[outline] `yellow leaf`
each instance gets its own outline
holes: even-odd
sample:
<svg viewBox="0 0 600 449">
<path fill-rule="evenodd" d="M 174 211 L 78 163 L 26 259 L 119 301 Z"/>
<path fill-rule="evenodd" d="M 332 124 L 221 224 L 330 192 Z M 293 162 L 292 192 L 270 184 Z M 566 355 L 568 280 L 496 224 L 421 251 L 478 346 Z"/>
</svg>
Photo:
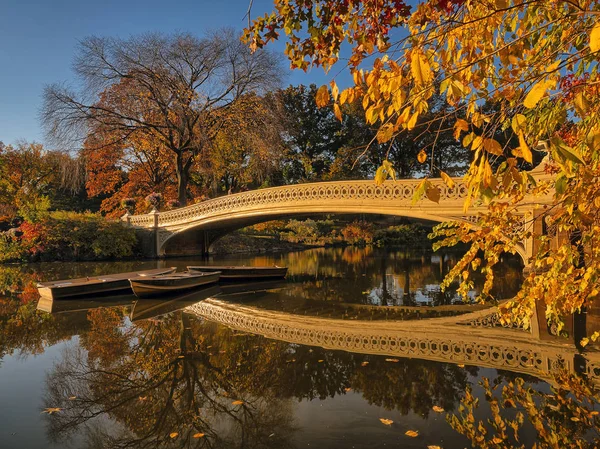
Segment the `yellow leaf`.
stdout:
<svg viewBox="0 0 600 449">
<path fill-rule="evenodd" d="M 458 141 L 460 137 L 460 132 L 463 131 L 467 131 L 469 130 L 469 126 L 467 122 L 466 121 L 462 119 L 458 119 L 455 123 L 454 128 L 454 138 Z"/>
<path fill-rule="evenodd" d="M 77 399 L 77 397 L 73 395 L 74 396 L 69 396 L 68 398 L 69 400 L 73 400 Z"/>
<path fill-rule="evenodd" d="M 512 119 L 511 124 L 512 130 L 516 133 L 523 131 L 527 121 L 526 117 L 522 114 L 516 114 Z"/>
<path fill-rule="evenodd" d="M 323 359 L 319 359 L 318 362 L 319 363 L 321 363 L 325 361 Z"/>
<path fill-rule="evenodd" d="M 581 118 L 584 118 L 588 109 L 590 104 L 589 102 L 583 93 L 584 92 L 579 92 L 575 94 L 574 101 L 574 106 L 578 114 Z"/>
<path fill-rule="evenodd" d="M 525 140 L 524 136 L 522 132 L 520 132 L 518 136 L 519 138 L 519 143 L 521 152 L 524 160 L 530 163 L 532 163 L 532 153 L 527 144 Z"/>
<path fill-rule="evenodd" d="M 427 157 L 427 155 L 425 151 L 421 149 L 417 156 L 419 163 L 423 163 L 426 161 Z"/>
<path fill-rule="evenodd" d="M 581 338 L 580 345 L 583 347 L 587 346 L 588 343 L 589 345 L 589 339 L 587 338 L 583 338 L 582 340 Z"/>
<path fill-rule="evenodd" d="M 551 87 L 553 83 L 547 80 L 545 81 L 541 81 L 535 84 L 531 89 L 524 100 L 523 104 L 526 108 L 531 109 L 535 107 L 545 94 L 549 87 Z"/>
<path fill-rule="evenodd" d="M 433 410 L 438 413 L 443 413 L 445 410 L 441 407 L 436 405 L 432 407 Z"/>
<path fill-rule="evenodd" d="M 177 437 L 179 435 L 178 432 L 173 432 L 169 434 L 170 438 L 173 439 Z"/>
<path fill-rule="evenodd" d="M 201 438 L 205 436 L 205 435 L 206 434 L 198 432 L 200 433 L 195 433 L 193 436 L 193 438 Z"/>
<path fill-rule="evenodd" d="M 427 449 L 443 449 L 440 446 L 436 445 L 429 445 L 428 444 Z"/>
<path fill-rule="evenodd" d="M 593 28 L 591 32 L 590 33 L 590 49 L 592 52 L 596 52 L 600 50 L 600 22 L 598 22 Z"/>
<path fill-rule="evenodd" d="M 418 112 L 415 112 L 408 121 L 407 125 L 406 125 L 408 130 L 412 130 L 416 125 L 419 114 Z"/>
<path fill-rule="evenodd" d="M 42 413 L 52 414 L 55 413 L 59 412 L 63 409 L 56 407 L 51 407 L 43 410 Z"/>
<path fill-rule="evenodd" d="M 330 83 L 331 87 L 331 93 L 334 101 L 337 101 L 339 93 L 339 90 L 337 85 L 335 81 L 333 79 Z"/>
<path fill-rule="evenodd" d="M 388 425 L 388 426 L 392 424 L 393 422 L 393 420 L 388 419 L 384 418 L 380 418 L 380 423 L 381 421 L 384 425 Z"/>
<path fill-rule="evenodd" d="M 232 405 L 240 405 L 244 404 L 244 402 L 240 400 L 235 400 L 237 401 L 234 401 L 233 400 Z"/>
<path fill-rule="evenodd" d="M 491 441 L 495 444 L 499 444 L 503 442 L 503 439 L 498 437 L 494 437 Z"/>
<path fill-rule="evenodd" d="M 348 98 L 349 92 L 350 89 L 346 89 L 341 93 L 340 98 L 340 104 L 345 104 Z"/>
<path fill-rule="evenodd" d="M 430 82 L 432 78 L 432 72 L 429 64 L 427 60 L 424 55 L 420 52 L 413 52 L 412 56 L 411 65 L 411 72 L 415 81 L 417 85 L 421 85 L 426 84 Z"/>
<path fill-rule="evenodd" d="M 405 432 L 405 435 L 415 438 L 416 437 L 419 435 L 418 431 L 410 430 L 409 430 Z"/>
<path fill-rule="evenodd" d="M 455 183 L 453 179 L 446 173 L 442 171 L 440 171 L 440 176 L 441 178 L 450 189 L 453 189 L 455 185 Z"/>
<path fill-rule="evenodd" d="M 384 360 L 387 362 L 398 363 L 399 361 L 399 359 L 392 358 L 388 358 Z"/>
<path fill-rule="evenodd" d="M 329 102 L 330 98 L 329 91 L 326 85 L 322 85 L 317 91 L 315 99 L 316 103 L 316 104 L 319 108 L 322 107 L 326 106 Z"/>
<path fill-rule="evenodd" d="M 352 391 L 352 388 L 349 387 L 344 389 L 345 392 L 349 392 Z"/>
<path fill-rule="evenodd" d="M 380 128 L 379 129 L 376 136 L 379 143 L 384 143 L 390 140 L 393 136 L 394 132 L 394 128 L 392 124 L 387 123 Z"/>
<path fill-rule="evenodd" d="M 338 103 L 334 103 L 334 104 L 333 108 L 335 117 L 341 122 L 342 122 L 342 113 Z"/>
<path fill-rule="evenodd" d="M 362 365 L 363 367 L 368 365 L 369 363 L 368 361 L 364 361 L 361 363 L 361 367 Z"/>
<path fill-rule="evenodd" d="M 493 154 L 494 155 L 502 155 L 503 151 L 502 147 L 499 142 L 498 143 L 495 139 L 485 138 L 483 141 L 483 145 L 485 150 L 489 153 Z"/>
</svg>

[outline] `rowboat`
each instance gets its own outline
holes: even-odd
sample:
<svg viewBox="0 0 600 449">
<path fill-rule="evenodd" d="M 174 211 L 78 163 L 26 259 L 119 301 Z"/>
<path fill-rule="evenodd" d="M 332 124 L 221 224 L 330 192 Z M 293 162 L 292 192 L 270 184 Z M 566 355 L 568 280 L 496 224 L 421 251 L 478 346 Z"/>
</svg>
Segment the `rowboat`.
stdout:
<svg viewBox="0 0 600 449">
<path fill-rule="evenodd" d="M 287 267 L 257 267 L 235 266 L 188 266 L 187 269 L 194 272 L 203 272 L 208 273 L 217 271 L 221 272 L 220 281 L 246 281 L 272 279 L 280 279 L 284 278 L 287 272 Z"/>
<path fill-rule="evenodd" d="M 141 270 L 132 272 L 112 274 L 107 275 L 57 281 L 38 283 L 37 286 L 39 294 L 42 298 L 51 300 L 62 299 L 79 298 L 83 296 L 91 296 L 126 292 L 131 293 L 130 279 L 139 279 L 173 273 L 176 269 L 175 267 L 147 270 Z"/>
<path fill-rule="evenodd" d="M 189 272 L 174 273 L 162 276 L 150 276 L 143 278 L 138 278 L 130 280 L 131 288 L 136 296 L 143 298 L 155 296 L 159 295 L 172 294 L 186 290 L 196 288 L 201 286 L 215 283 L 219 281 L 220 272 L 217 271 L 209 273 L 193 272 Z"/>
</svg>

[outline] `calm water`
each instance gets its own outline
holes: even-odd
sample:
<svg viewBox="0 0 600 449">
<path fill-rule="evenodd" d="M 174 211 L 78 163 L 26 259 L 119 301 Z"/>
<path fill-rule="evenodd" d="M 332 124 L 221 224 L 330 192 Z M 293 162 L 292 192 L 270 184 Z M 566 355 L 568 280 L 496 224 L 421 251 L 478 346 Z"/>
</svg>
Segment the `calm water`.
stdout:
<svg viewBox="0 0 600 449">
<path fill-rule="evenodd" d="M 191 259 L 161 262 L 63 263 L 3 267 L 0 273 L 0 448 L 73 447 L 77 448 L 146 447 L 274 448 L 314 447 L 319 448 L 424 448 L 434 444 L 446 449 L 469 447 L 469 442 L 446 423 L 446 415 L 456 413 L 467 386 L 484 399 L 478 382 L 485 376 L 503 384 L 517 376 L 493 357 L 478 366 L 463 363 L 447 351 L 469 351 L 461 336 L 473 332 L 470 326 L 455 330 L 423 340 L 428 318 L 446 319 L 480 310 L 480 306 L 462 303 L 453 291 L 442 293 L 437 285 L 457 259 L 456 255 L 346 248 L 333 248 L 270 256 L 241 256 L 213 259 L 214 264 L 277 265 L 290 267 L 287 281 L 240 286 L 212 287 L 166 301 L 135 301 L 129 296 L 55 303 L 51 313 L 38 310 L 33 282 L 169 265 L 182 268 L 197 262 Z M 522 282 L 518 261 L 511 259 L 502 263 L 496 294 L 509 297 Z M 515 369 L 540 390 L 549 386 L 523 369 Z M 479 336 L 476 341 L 479 349 L 498 342 Z M 445 340 L 451 349 L 435 348 L 432 342 Z M 487 419 L 490 409 L 482 409 L 477 419 Z M 403 342 L 415 345 L 409 358 Z M 525 432 L 525 443 L 533 443 L 533 434 Z M 405 435 L 409 429 L 418 432 L 416 439 Z M 382 424 L 381 418 L 394 421 L 391 425 Z"/>
</svg>

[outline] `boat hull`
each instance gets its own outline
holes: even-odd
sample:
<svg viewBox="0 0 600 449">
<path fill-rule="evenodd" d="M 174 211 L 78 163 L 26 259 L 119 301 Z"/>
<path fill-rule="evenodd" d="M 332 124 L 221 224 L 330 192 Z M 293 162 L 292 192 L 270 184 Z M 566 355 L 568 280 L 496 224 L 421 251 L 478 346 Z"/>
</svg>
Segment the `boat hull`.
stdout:
<svg viewBox="0 0 600 449">
<path fill-rule="evenodd" d="M 185 276 L 180 275 L 164 276 L 159 276 L 143 279 L 132 279 L 130 282 L 131 288 L 136 296 L 140 298 L 145 298 L 166 295 L 171 295 L 180 292 L 212 284 L 219 282 L 220 272 L 212 273 L 196 273 Z"/>
<path fill-rule="evenodd" d="M 243 267 L 211 266 L 188 266 L 187 269 L 194 272 L 203 272 L 208 273 L 217 271 L 221 272 L 220 281 L 239 282 L 245 281 L 264 280 L 283 279 L 287 273 L 287 267 Z"/>
<path fill-rule="evenodd" d="M 38 285 L 38 291 L 42 299 L 51 300 L 81 298 L 86 296 L 113 295 L 119 293 L 132 293 L 129 279 L 134 278 L 142 278 L 148 276 L 155 276 L 173 273 L 177 268 L 171 266 L 170 268 L 147 270 L 86 278 L 40 283 Z"/>
</svg>

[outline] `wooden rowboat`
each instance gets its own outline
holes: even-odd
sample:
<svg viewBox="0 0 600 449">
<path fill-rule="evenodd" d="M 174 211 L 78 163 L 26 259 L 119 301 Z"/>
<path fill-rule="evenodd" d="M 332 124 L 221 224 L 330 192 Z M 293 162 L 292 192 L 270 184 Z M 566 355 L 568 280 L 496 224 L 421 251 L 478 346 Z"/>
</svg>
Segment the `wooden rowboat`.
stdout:
<svg viewBox="0 0 600 449">
<path fill-rule="evenodd" d="M 130 279 L 138 278 L 142 278 L 173 273 L 177 269 L 175 267 L 147 270 L 141 270 L 133 272 L 121 273 L 82 278 L 39 283 L 37 284 L 38 292 L 42 298 L 52 300 L 61 299 L 80 298 L 84 296 L 91 296 L 120 293 L 126 292 L 131 293 Z"/>
<path fill-rule="evenodd" d="M 143 278 L 130 279 L 131 287 L 135 295 L 141 298 L 151 297 L 159 295 L 172 294 L 186 290 L 218 282 L 220 274 L 218 271 L 209 273 L 191 272 L 176 273 L 162 276 L 151 276 Z"/>
<path fill-rule="evenodd" d="M 284 278 L 287 272 L 287 267 L 257 267 L 235 266 L 187 266 L 188 270 L 195 272 L 203 272 L 208 273 L 217 271 L 221 272 L 220 281 L 235 281 L 237 282 L 244 281 L 275 279 L 280 279 Z"/>
</svg>

